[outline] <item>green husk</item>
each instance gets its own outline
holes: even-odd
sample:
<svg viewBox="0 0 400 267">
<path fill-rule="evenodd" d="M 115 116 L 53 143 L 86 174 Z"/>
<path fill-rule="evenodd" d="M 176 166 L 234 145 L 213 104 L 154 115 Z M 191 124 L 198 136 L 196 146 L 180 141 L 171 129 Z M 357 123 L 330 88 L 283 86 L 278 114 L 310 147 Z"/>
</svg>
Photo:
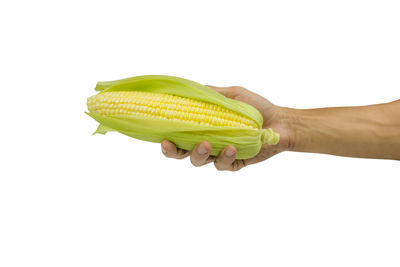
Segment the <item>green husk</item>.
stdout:
<svg viewBox="0 0 400 267">
<path fill-rule="evenodd" d="M 218 155 L 227 145 L 233 145 L 238 149 L 237 156 L 238 159 L 245 159 L 255 156 L 259 151 L 263 142 L 271 145 L 279 143 L 279 134 L 270 129 L 261 129 L 263 121 L 262 116 L 257 109 L 245 103 L 225 97 L 210 88 L 189 80 L 176 77 L 159 75 L 146 75 L 121 80 L 106 82 L 98 82 L 95 90 L 100 92 L 121 91 L 142 91 L 171 94 L 177 96 L 186 97 L 222 106 L 250 118 L 255 121 L 260 129 L 246 129 L 231 127 L 216 127 L 196 125 L 177 121 L 168 121 L 159 119 L 142 117 L 129 115 L 109 116 L 102 115 L 91 112 L 86 113 L 101 124 L 98 128 L 95 133 L 104 134 L 109 131 L 116 131 L 131 137 L 145 141 L 156 142 L 161 142 L 164 140 L 169 140 L 174 143 L 177 147 L 188 150 L 192 150 L 198 143 L 205 140 L 210 142 L 213 149 L 211 155 Z"/>
</svg>

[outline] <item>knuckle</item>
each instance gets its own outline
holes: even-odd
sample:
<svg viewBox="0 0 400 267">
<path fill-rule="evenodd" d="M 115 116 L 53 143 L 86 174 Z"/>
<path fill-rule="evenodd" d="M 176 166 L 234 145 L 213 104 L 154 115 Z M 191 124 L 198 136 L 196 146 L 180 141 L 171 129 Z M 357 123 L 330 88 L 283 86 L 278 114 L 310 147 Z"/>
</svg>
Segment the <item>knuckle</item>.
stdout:
<svg viewBox="0 0 400 267">
<path fill-rule="evenodd" d="M 242 168 L 240 167 L 236 167 L 232 165 L 232 167 L 230 169 L 231 172 L 236 172 L 240 170 Z"/>
<path fill-rule="evenodd" d="M 176 158 L 176 155 L 174 154 L 172 154 L 165 152 L 164 151 L 163 155 L 168 158 Z"/>
<path fill-rule="evenodd" d="M 219 171 L 227 170 L 226 169 L 226 167 L 219 162 L 215 161 L 214 164 L 215 168 Z"/>
<path fill-rule="evenodd" d="M 235 160 L 237 161 L 233 162 L 231 170 L 234 171 L 238 171 L 244 167 L 246 166 L 245 161 L 243 160 Z"/>
<path fill-rule="evenodd" d="M 187 156 L 185 155 L 179 155 L 175 157 L 175 158 L 180 160 L 185 158 Z"/>
<path fill-rule="evenodd" d="M 200 167 L 204 165 L 201 164 L 192 162 L 192 165 L 195 167 Z"/>
<path fill-rule="evenodd" d="M 195 158 L 191 157 L 190 160 L 193 166 L 194 165 L 195 167 L 199 167 L 203 165 L 205 164 L 197 159 L 193 159 Z"/>
<path fill-rule="evenodd" d="M 241 91 L 245 90 L 245 88 L 241 86 L 232 86 L 231 88 L 237 92 L 241 92 Z"/>
</svg>

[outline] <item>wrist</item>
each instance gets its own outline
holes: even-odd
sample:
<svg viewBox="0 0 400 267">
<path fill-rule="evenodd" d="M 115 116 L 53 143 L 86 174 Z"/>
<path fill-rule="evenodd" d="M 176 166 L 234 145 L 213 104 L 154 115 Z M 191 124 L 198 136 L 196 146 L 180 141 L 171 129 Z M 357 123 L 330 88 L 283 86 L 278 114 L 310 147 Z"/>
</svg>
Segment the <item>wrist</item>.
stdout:
<svg viewBox="0 0 400 267">
<path fill-rule="evenodd" d="M 296 145 L 298 141 L 297 127 L 299 119 L 294 109 L 283 107 L 275 106 L 276 111 L 275 122 L 272 128 L 280 134 L 280 140 L 278 144 L 277 143 L 278 148 L 282 151 L 296 151 Z"/>
<path fill-rule="evenodd" d="M 283 107 L 279 107 L 280 119 L 279 120 L 282 127 L 287 134 L 288 144 L 288 151 L 305 152 L 312 152 L 315 145 L 318 145 L 321 141 L 321 135 L 326 134 L 326 130 L 336 124 L 335 122 L 326 120 L 324 113 L 314 109 L 298 109 Z"/>
</svg>

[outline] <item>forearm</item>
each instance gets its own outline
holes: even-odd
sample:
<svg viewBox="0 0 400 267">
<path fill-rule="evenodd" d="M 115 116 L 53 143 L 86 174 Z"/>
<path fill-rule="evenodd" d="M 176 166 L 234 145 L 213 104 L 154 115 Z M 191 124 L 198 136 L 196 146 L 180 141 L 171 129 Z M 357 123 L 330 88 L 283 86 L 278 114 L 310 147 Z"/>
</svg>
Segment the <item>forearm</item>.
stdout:
<svg viewBox="0 0 400 267">
<path fill-rule="evenodd" d="M 328 108 L 303 110 L 285 108 L 281 108 L 282 120 L 287 127 L 290 137 L 290 150 L 302 152 L 309 152 L 322 153 L 353 157 L 395 159 L 400 160 L 400 100 L 394 102 L 369 106 Z"/>
</svg>

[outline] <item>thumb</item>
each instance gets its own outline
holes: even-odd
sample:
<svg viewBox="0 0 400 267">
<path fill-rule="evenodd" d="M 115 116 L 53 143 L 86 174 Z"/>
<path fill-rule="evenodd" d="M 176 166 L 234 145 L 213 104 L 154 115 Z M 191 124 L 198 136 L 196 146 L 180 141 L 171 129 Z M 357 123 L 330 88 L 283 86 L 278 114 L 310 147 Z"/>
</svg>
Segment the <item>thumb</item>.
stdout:
<svg viewBox="0 0 400 267">
<path fill-rule="evenodd" d="M 237 99 L 240 94 L 245 90 L 244 88 L 239 86 L 223 87 L 218 87 L 210 85 L 205 85 L 208 87 L 229 98 L 236 99 Z"/>
<path fill-rule="evenodd" d="M 225 87 L 219 87 L 211 86 L 207 86 L 211 88 L 225 96 L 229 98 L 243 102 L 248 104 L 254 107 L 260 111 L 263 114 L 272 115 L 271 111 L 273 110 L 273 106 L 272 103 L 263 97 L 244 88 L 239 86 Z"/>
</svg>

